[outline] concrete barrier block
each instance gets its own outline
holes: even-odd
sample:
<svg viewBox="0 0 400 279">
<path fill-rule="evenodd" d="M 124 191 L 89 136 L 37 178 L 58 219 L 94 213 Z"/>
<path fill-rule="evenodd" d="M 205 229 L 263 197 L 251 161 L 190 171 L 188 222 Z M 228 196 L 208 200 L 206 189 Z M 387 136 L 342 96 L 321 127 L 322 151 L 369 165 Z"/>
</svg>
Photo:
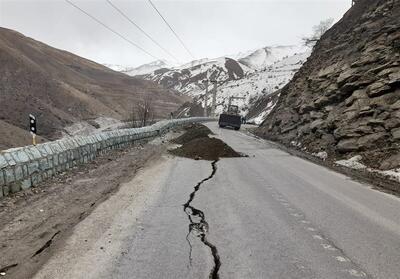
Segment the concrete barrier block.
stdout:
<svg viewBox="0 0 400 279">
<path fill-rule="evenodd" d="M 75 147 L 74 146 L 74 145 L 72 141 L 71 142 L 71 138 L 66 138 L 65 140 L 64 138 L 62 142 L 63 146 L 67 149 L 65 150 L 69 150 Z"/>
<path fill-rule="evenodd" d="M 35 159 L 41 159 L 42 157 L 42 156 L 38 149 L 34 146 L 30 146 L 25 148 L 24 147 L 24 151 L 28 154 L 29 154 Z"/>
<path fill-rule="evenodd" d="M 6 160 L 8 165 L 11 166 L 12 166 L 16 165 L 16 161 L 14 159 L 10 154 L 9 152 L 4 152 L 3 155 Z"/>
<path fill-rule="evenodd" d="M 59 165 L 58 156 L 58 154 L 54 154 L 52 157 L 53 165 L 53 167 L 55 167 Z"/>
<path fill-rule="evenodd" d="M 1 154 L 0 155 L 0 170 L 8 166 L 8 163 L 5 157 Z"/>
<path fill-rule="evenodd" d="M 84 144 L 85 145 L 89 144 L 88 138 L 86 137 L 82 137 L 82 140 Z"/>
<path fill-rule="evenodd" d="M 60 151 L 63 152 L 67 151 L 69 148 L 66 144 L 64 140 L 58 140 L 57 143 L 60 147 Z"/>
<path fill-rule="evenodd" d="M 73 148 L 77 148 L 79 145 L 76 140 L 75 138 L 71 138 L 70 141 L 73 147 Z"/>
<path fill-rule="evenodd" d="M 48 165 L 49 167 L 47 168 L 51 169 L 54 168 L 54 163 L 53 156 L 49 156 L 48 158 L 47 156 Z"/>
<path fill-rule="evenodd" d="M 42 148 L 47 151 L 45 152 L 49 155 L 53 155 L 53 151 L 50 147 L 48 143 L 43 143 L 45 144 L 41 144 L 41 148 Z"/>
<path fill-rule="evenodd" d="M 39 160 L 39 166 L 40 170 L 44 171 L 49 169 L 50 167 L 49 163 L 48 162 L 47 158 L 43 158 Z"/>
<path fill-rule="evenodd" d="M 56 173 L 54 169 L 55 168 L 52 168 L 46 171 L 49 177 L 51 177 L 55 175 Z"/>
<path fill-rule="evenodd" d="M 23 164 L 25 165 L 22 165 L 23 176 L 25 177 L 29 177 L 29 173 L 27 164 Z"/>
<path fill-rule="evenodd" d="M 30 157 L 28 155 L 23 149 L 18 149 L 20 150 L 16 150 L 10 154 L 14 159 L 16 162 L 21 163 L 25 163 L 29 161 L 30 161 Z"/>
<path fill-rule="evenodd" d="M 43 145 L 37 145 L 36 147 L 37 149 L 40 153 L 42 157 L 46 157 L 50 155 L 49 154 L 48 152 Z"/>
<path fill-rule="evenodd" d="M 3 187 L 2 185 L 3 192 L 3 196 L 8 196 L 10 192 L 10 187 L 8 185 L 4 185 Z"/>
<path fill-rule="evenodd" d="M 20 191 L 21 191 L 21 183 L 20 181 L 16 181 L 14 182 L 9 185 L 10 187 L 10 192 L 12 193 L 16 193 Z"/>
<path fill-rule="evenodd" d="M 4 169 L 4 172 L 5 184 L 8 185 L 14 182 L 15 180 L 14 170 L 14 166 L 12 167 L 11 167 Z"/>
<path fill-rule="evenodd" d="M 21 183 L 21 189 L 24 190 L 31 188 L 32 185 L 31 180 L 29 177 L 28 179 L 22 180 Z"/>
<path fill-rule="evenodd" d="M 42 180 L 41 175 L 38 173 L 34 173 L 31 177 L 31 186 L 37 186 Z"/>
<path fill-rule="evenodd" d="M 17 181 L 18 181 L 24 178 L 24 176 L 23 167 L 20 165 L 16 165 L 14 169 L 15 179 Z"/>
<path fill-rule="evenodd" d="M 35 173 L 39 172 L 39 165 L 38 161 L 32 161 L 27 164 L 28 170 L 28 174 L 31 175 Z"/>
<path fill-rule="evenodd" d="M 65 156 L 63 152 L 59 152 L 61 153 L 58 153 L 58 160 L 59 166 L 62 166 L 66 161 Z"/>
<path fill-rule="evenodd" d="M 0 169 L 0 187 L 4 185 L 5 185 L 5 181 L 4 177 L 3 170 Z M 0 193 L 2 191 L 0 188 Z"/>
<path fill-rule="evenodd" d="M 48 144 L 48 147 L 52 150 L 52 154 L 58 154 L 63 151 L 60 145 L 56 142 L 52 142 Z"/>
<path fill-rule="evenodd" d="M 76 147 L 80 147 L 82 144 L 81 138 L 79 137 L 74 137 L 74 140 L 76 144 Z"/>
</svg>

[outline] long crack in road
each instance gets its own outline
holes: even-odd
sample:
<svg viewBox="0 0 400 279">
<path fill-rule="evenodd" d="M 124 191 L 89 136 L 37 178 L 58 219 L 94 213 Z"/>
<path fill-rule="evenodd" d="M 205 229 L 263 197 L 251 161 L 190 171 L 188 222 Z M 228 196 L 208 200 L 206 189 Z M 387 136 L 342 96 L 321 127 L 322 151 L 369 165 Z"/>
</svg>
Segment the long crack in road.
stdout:
<svg viewBox="0 0 400 279">
<path fill-rule="evenodd" d="M 208 241 L 207 237 L 209 226 L 206 220 L 204 212 L 190 205 L 194 199 L 197 192 L 200 188 L 203 183 L 213 178 L 217 170 L 217 164 L 218 160 L 216 160 L 211 163 L 212 168 L 212 172 L 209 176 L 198 183 L 196 185 L 193 192 L 190 194 L 189 199 L 183 206 L 184 207 L 184 211 L 187 215 L 190 222 L 189 226 L 189 230 L 187 238 L 190 248 L 190 253 L 189 258 L 190 264 L 192 260 L 191 257 L 192 246 L 189 239 L 189 235 L 192 234 L 199 238 L 203 244 L 210 248 L 214 263 L 212 270 L 210 271 L 209 278 L 214 279 L 218 279 L 219 277 L 218 273 L 221 265 L 220 257 L 219 256 L 217 247 L 209 241 Z"/>
</svg>

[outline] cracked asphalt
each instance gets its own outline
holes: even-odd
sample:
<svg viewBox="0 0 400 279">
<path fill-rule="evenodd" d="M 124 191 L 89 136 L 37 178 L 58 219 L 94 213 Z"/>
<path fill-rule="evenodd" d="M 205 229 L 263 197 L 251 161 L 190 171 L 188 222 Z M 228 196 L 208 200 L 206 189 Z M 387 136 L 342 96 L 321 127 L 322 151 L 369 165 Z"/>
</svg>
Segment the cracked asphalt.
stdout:
<svg viewBox="0 0 400 279">
<path fill-rule="evenodd" d="M 374 278 L 395 279 L 400 277 L 400 200 L 396 197 L 374 190 L 347 177 L 310 162 L 290 155 L 267 142 L 236 131 L 217 128 L 216 123 L 209 123 L 209 127 L 220 138 L 237 151 L 247 154 L 247 158 L 221 159 L 217 162 L 201 161 L 165 156 L 152 166 L 143 170 L 109 199 L 98 206 L 89 216 L 76 226 L 72 234 L 35 276 L 35 278 L 283 278 Z M 142 191 L 132 193 L 132 189 L 138 185 Z"/>
</svg>

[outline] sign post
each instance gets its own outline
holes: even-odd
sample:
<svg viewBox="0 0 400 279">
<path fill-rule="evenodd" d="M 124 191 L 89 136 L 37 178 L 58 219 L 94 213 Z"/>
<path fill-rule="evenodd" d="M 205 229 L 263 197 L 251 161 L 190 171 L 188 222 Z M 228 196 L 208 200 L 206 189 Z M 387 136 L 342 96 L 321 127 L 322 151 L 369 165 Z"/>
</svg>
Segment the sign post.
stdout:
<svg viewBox="0 0 400 279">
<path fill-rule="evenodd" d="M 29 115 L 30 121 L 30 132 L 32 136 L 32 141 L 33 145 L 36 145 L 36 140 L 37 128 L 36 117 L 31 114 Z"/>
</svg>

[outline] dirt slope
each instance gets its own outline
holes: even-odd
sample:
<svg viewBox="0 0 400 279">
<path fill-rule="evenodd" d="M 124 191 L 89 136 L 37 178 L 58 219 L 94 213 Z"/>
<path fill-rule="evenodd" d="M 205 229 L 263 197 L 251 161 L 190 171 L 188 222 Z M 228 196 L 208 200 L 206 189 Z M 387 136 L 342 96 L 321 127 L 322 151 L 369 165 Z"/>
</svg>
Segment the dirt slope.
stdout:
<svg viewBox="0 0 400 279">
<path fill-rule="evenodd" d="M 385 169 L 400 168 L 400 7 L 400 1 L 390 0 L 358 0 L 342 19 L 323 36 L 316 46 L 311 56 L 289 84 L 283 88 L 279 101 L 267 120 L 262 124 L 258 131 L 261 136 L 298 146 L 311 152 L 327 151 L 330 157 L 350 157 L 360 153 L 363 157 L 363 162 L 370 166 Z"/>
<path fill-rule="evenodd" d="M 118 73 L 98 64 L 67 52 L 53 48 L 8 29 L 0 28 L 0 120 L 25 130 L 29 112 L 35 114 L 40 125 L 38 129 L 39 133 L 48 138 L 55 138 L 62 127 L 78 120 L 94 118 L 100 116 L 106 116 L 126 120 L 132 107 L 147 96 L 151 96 L 155 107 L 156 117 L 166 116 L 177 108 L 187 99 L 170 90 L 164 89 L 152 82 Z"/>
<path fill-rule="evenodd" d="M 13 147 L 29 145 L 32 143 L 32 137 L 28 130 L 30 128 L 22 129 L 1 120 L 0 120 L 0 151 L 8 148 Z M 37 137 L 36 141 L 39 143 L 47 141 L 42 137 Z M 27 125 L 28 127 L 28 122 Z"/>
</svg>

